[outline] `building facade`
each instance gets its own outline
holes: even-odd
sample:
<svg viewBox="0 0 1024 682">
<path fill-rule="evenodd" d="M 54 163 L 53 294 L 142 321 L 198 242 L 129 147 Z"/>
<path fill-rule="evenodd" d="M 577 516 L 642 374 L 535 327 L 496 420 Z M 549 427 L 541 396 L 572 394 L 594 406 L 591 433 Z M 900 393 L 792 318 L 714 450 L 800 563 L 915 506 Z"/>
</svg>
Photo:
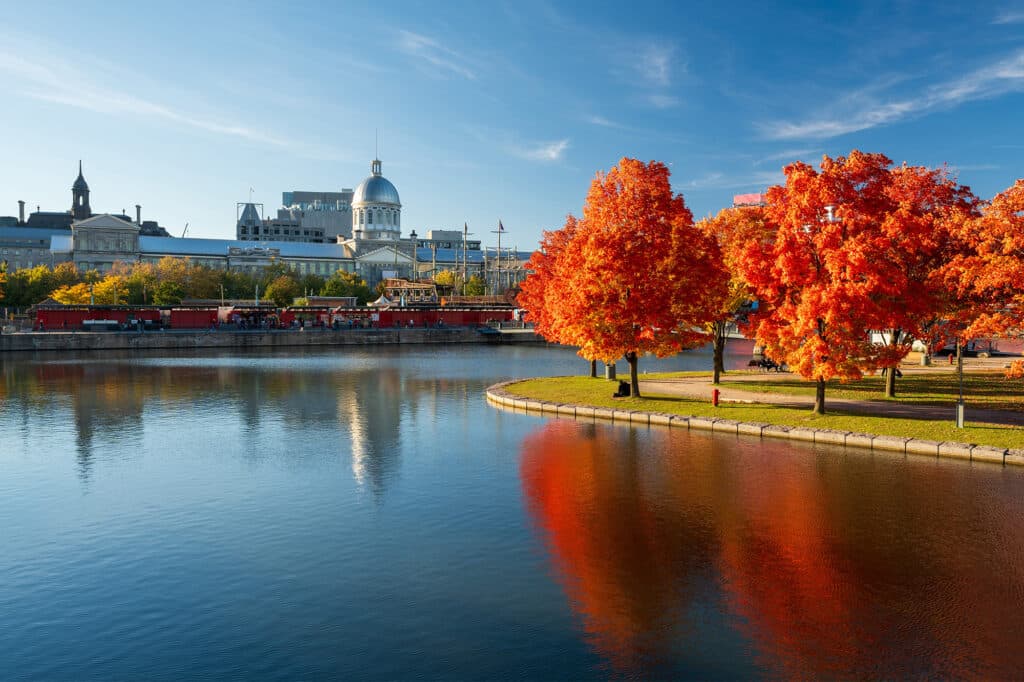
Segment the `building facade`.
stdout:
<svg viewBox="0 0 1024 682">
<path fill-rule="evenodd" d="M 308 210 L 306 217 L 265 220 L 260 204 L 240 203 L 236 224 L 237 239 L 174 238 L 152 221 L 141 221 L 141 207 L 136 205 L 136 216 L 92 213 L 89 188 L 81 171 L 72 188 L 72 209 L 64 213 L 39 211 L 24 219 L 24 202 L 20 202 L 19 218 L 0 218 L 0 259 L 11 270 L 71 261 L 81 270 L 111 271 L 115 263 L 156 262 L 165 257 L 186 258 L 197 265 L 253 272 L 274 264 L 285 264 L 301 275 L 311 274 L 327 277 L 340 270 L 355 273 L 372 286 L 388 278 L 427 279 L 442 270 L 453 270 L 468 276 L 485 275 L 488 262 L 476 239 L 462 243 L 463 232 L 431 230 L 423 240 L 413 230 L 407 238 L 401 235 L 401 202 L 396 187 L 382 175 L 380 159 L 373 159 L 370 175 L 355 189 L 335 193 L 285 193 L 283 198 L 292 205 L 290 210 Z M 302 223 L 309 213 L 332 214 L 322 227 L 313 227 L 316 221 Z M 347 215 L 348 229 L 343 231 L 336 219 Z M 530 257 L 529 253 L 514 254 L 522 265 Z"/>
</svg>

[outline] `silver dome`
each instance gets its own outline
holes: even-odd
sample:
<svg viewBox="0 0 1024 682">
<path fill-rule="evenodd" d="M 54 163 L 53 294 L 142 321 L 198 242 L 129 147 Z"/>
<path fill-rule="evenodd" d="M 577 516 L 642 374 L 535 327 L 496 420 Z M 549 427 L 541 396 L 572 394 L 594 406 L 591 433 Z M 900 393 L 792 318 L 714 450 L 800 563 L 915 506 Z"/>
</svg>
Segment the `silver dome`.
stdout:
<svg viewBox="0 0 1024 682">
<path fill-rule="evenodd" d="M 374 160 L 371 166 L 373 174 L 365 179 L 355 190 L 352 200 L 353 205 L 364 203 L 381 203 L 401 205 L 400 199 L 397 190 L 392 183 L 381 175 L 380 160 Z"/>
</svg>

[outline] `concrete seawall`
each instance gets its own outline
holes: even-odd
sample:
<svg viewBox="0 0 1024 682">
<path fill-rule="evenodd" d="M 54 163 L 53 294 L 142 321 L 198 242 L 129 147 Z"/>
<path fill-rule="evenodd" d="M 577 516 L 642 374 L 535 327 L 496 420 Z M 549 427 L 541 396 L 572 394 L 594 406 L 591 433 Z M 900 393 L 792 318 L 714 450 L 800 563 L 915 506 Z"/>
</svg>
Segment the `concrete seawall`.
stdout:
<svg viewBox="0 0 1024 682">
<path fill-rule="evenodd" d="M 558 403 L 517 396 L 506 391 L 505 387 L 518 381 L 509 381 L 490 386 L 486 392 L 488 401 L 503 408 L 531 412 L 544 415 L 592 420 L 600 419 L 621 423 L 703 430 L 737 436 L 753 436 L 762 438 L 785 439 L 874 450 L 898 454 L 916 454 L 1006 465 L 1024 465 L 1024 449 L 1011 449 L 962 443 L 934 441 L 842 431 L 773 425 L 757 422 L 743 422 L 712 417 L 703 417 Z"/>
<path fill-rule="evenodd" d="M 486 335 L 469 328 L 386 328 L 386 329 L 278 331 L 157 331 L 141 333 L 123 332 L 49 332 L 8 334 L 0 335 L 0 352 L 39 351 L 91 351 L 149 349 L 219 349 L 374 345 L 397 344 L 507 343 L 521 341 L 517 338 L 500 335 Z"/>
</svg>

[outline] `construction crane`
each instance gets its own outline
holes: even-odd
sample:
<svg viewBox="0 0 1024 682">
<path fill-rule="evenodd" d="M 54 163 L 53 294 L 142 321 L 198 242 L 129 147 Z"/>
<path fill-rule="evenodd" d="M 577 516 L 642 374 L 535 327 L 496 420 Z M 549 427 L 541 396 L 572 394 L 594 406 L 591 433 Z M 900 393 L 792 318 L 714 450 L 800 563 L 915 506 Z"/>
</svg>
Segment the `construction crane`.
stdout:
<svg viewBox="0 0 1024 682">
<path fill-rule="evenodd" d="M 189 225 L 188 221 L 187 223 L 186 221 L 184 229 L 182 233 L 181 237 L 184 238 L 187 232 Z"/>
</svg>

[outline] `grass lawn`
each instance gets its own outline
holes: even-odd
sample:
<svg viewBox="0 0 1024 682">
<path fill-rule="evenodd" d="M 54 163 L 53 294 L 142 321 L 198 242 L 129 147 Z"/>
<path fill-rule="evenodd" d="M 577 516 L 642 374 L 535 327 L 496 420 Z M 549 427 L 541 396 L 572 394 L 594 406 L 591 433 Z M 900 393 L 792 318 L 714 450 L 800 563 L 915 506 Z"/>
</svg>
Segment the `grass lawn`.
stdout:
<svg viewBox="0 0 1024 682">
<path fill-rule="evenodd" d="M 672 396 L 659 396 L 649 392 L 642 398 L 612 398 L 613 384 L 605 380 L 586 377 L 554 377 L 527 380 L 506 386 L 505 391 L 519 396 L 562 403 L 573 403 L 620 409 L 632 409 L 692 416 L 710 416 L 741 421 L 837 430 L 917 438 L 926 440 L 959 442 L 1010 448 L 1024 448 L 1024 428 L 1011 426 L 973 425 L 968 422 L 963 430 L 954 426 L 952 406 L 947 397 L 944 403 L 950 406 L 950 420 L 946 422 L 846 414 L 837 411 L 821 416 L 813 415 L 809 409 L 798 409 L 765 405 L 723 404 L 716 408 L 707 402 Z M 911 384 L 909 374 L 901 380 Z M 862 393 L 853 393 L 851 397 L 864 397 Z M 759 382 L 752 382 L 761 390 Z"/>
<path fill-rule="evenodd" d="M 929 373 L 919 372 L 908 372 L 896 380 L 896 399 L 883 398 L 885 377 L 871 376 L 844 384 L 836 380 L 827 382 L 826 397 L 861 400 L 893 401 L 914 404 L 949 405 L 956 400 L 959 390 L 958 376 L 952 372 Z M 964 401 L 971 406 L 1007 410 L 1024 410 L 1024 381 L 1005 378 L 1002 371 L 974 371 L 964 374 Z M 776 376 L 767 381 L 763 375 L 742 373 L 742 378 L 736 379 L 738 372 L 729 372 L 728 384 L 745 390 L 792 395 L 814 395 L 814 384 L 796 375 Z"/>
</svg>

